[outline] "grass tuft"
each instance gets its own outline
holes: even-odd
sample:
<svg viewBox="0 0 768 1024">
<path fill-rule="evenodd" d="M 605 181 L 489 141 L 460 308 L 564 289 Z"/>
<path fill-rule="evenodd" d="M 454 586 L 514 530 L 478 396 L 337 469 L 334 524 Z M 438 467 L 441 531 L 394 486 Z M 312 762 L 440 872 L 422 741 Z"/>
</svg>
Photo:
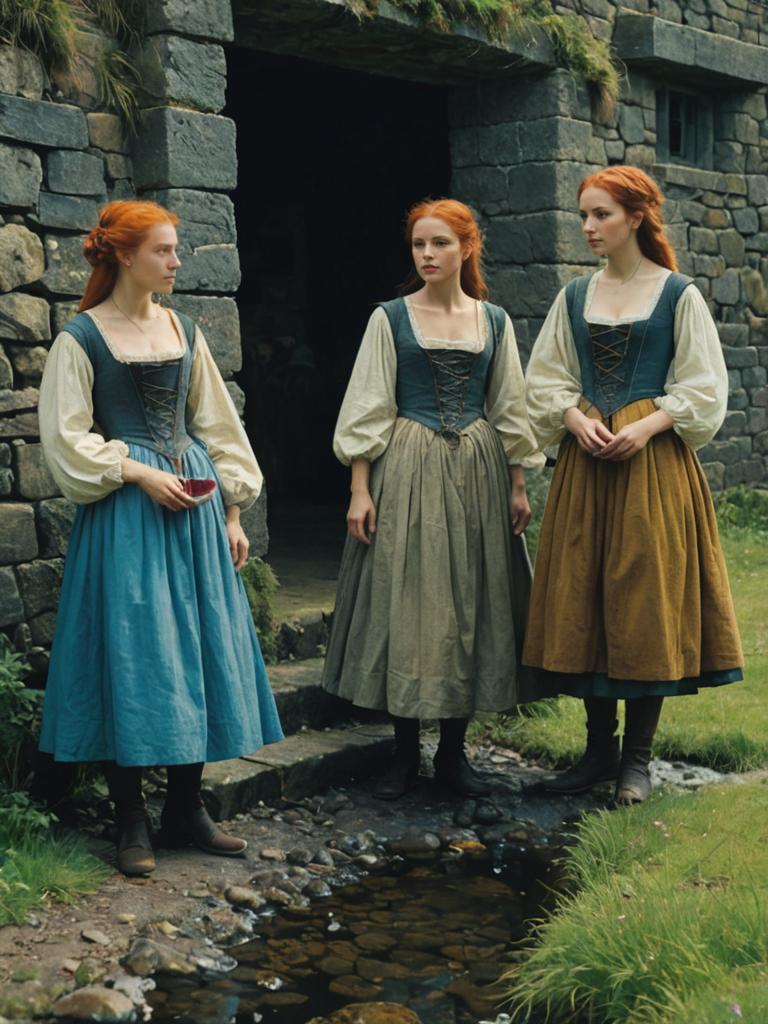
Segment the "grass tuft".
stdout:
<svg viewBox="0 0 768 1024">
<path fill-rule="evenodd" d="M 570 855 L 569 870 L 578 888 L 575 895 L 561 896 L 555 916 L 538 926 L 535 946 L 524 961 L 507 972 L 514 1021 L 545 1020 L 555 1023 L 588 1019 L 607 1024 L 711 1024 L 739 1019 L 732 1007 L 754 1007 L 756 1016 L 743 1015 L 746 1020 L 762 1020 L 756 1009 L 766 1007 L 766 965 L 768 961 L 768 891 L 763 883 L 768 866 L 768 785 L 714 786 L 695 794 L 658 794 L 641 807 L 589 815 L 580 825 L 577 844 Z"/>
</svg>

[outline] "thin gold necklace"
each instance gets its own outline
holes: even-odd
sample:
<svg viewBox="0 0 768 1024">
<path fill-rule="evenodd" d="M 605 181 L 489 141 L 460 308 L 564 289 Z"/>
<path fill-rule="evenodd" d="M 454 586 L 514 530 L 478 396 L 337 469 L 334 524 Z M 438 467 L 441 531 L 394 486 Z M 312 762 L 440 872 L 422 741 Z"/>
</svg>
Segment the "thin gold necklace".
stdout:
<svg viewBox="0 0 768 1024">
<path fill-rule="evenodd" d="M 140 325 L 121 309 L 112 295 L 110 295 L 110 298 L 118 312 L 127 320 L 133 324 L 140 332 L 146 336 L 147 333 Z M 151 322 L 157 320 L 157 315 L 150 318 Z"/>
<path fill-rule="evenodd" d="M 641 254 L 640 259 L 631 273 L 628 277 L 620 281 L 617 287 L 621 287 L 630 282 L 635 275 L 639 269 L 642 263 L 644 258 L 644 254 Z"/>
</svg>

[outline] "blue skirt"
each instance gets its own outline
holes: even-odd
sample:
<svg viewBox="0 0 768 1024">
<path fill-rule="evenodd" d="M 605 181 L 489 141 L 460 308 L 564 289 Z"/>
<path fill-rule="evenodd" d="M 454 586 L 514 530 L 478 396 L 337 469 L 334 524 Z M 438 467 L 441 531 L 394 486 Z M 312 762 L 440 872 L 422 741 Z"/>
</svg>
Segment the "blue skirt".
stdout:
<svg viewBox="0 0 768 1024">
<path fill-rule="evenodd" d="M 186 511 L 171 512 L 156 504 L 138 485 L 126 484 L 102 500 L 78 508 L 70 538 L 45 699 L 40 749 L 60 761 L 114 761 L 123 766 L 183 764 L 229 759 L 253 752 L 283 736 L 242 581 L 232 565 L 220 486 L 211 501 Z M 186 476 L 218 479 L 204 445 L 195 442 L 183 456 Z M 169 462 L 147 447 L 129 444 L 130 458 L 167 471 Z"/>
</svg>

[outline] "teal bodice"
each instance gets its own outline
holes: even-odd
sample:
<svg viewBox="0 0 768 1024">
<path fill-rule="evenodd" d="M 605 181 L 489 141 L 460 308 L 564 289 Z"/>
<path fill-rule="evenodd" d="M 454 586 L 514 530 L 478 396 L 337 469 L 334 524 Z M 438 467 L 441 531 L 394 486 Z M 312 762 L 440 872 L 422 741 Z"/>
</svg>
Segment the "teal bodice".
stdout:
<svg viewBox="0 0 768 1024">
<path fill-rule="evenodd" d="M 674 272 L 667 277 L 657 302 L 648 319 L 614 324 L 591 323 L 584 319 L 584 309 L 587 290 L 592 274 L 574 279 L 566 287 L 567 307 L 580 367 L 583 396 L 606 417 L 627 405 L 642 398 L 653 398 L 663 395 L 667 374 L 674 356 L 674 321 L 677 302 L 693 279 Z"/>
<path fill-rule="evenodd" d="M 488 377 L 496 347 L 503 334 L 506 315 L 501 308 L 486 302 L 482 304 L 488 323 L 488 341 L 481 352 L 474 353 L 452 349 L 426 349 L 420 346 L 414 334 L 404 299 L 399 298 L 381 304 L 390 322 L 397 354 L 396 398 L 399 416 L 419 422 L 438 433 L 451 444 L 457 443 L 460 432 L 485 414 L 485 398 Z"/>
<path fill-rule="evenodd" d="M 145 446 L 172 460 L 179 460 L 194 439 L 186 431 L 185 412 L 195 340 L 194 323 L 183 314 L 176 314 L 182 325 L 186 339 L 184 352 L 179 358 L 157 362 L 121 361 L 113 355 L 92 318 L 85 313 L 79 313 L 63 329 L 74 338 L 86 353 L 94 371 L 93 396 L 94 418 L 108 440 L 116 439 Z"/>
</svg>

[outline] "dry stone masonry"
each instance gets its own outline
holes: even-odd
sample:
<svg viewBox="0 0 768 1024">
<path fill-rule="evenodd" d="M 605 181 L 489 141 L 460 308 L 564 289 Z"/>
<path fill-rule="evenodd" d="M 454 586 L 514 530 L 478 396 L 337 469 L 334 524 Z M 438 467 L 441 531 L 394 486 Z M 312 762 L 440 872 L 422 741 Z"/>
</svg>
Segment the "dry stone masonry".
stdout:
<svg viewBox="0 0 768 1024">
<path fill-rule="evenodd" d="M 74 312 L 88 274 L 81 250 L 83 233 L 94 223 L 100 204 L 111 198 L 145 196 L 174 208 L 181 216 L 181 272 L 173 303 L 200 322 L 241 412 L 244 398 L 230 377 L 241 368 L 240 328 L 234 295 L 241 281 L 232 193 L 238 178 L 235 123 L 224 115 L 227 45 L 302 56 L 396 77 L 441 83 L 449 90 L 452 192 L 477 208 L 487 230 L 494 296 L 510 311 L 526 354 L 559 287 L 595 264 L 582 239 L 574 202 L 582 176 L 607 163 L 632 162 L 653 172 L 668 196 L 667 218 L 683 271 L 694 276 L 719 323 L 730 382 L 730 412 L 718 437 L 699 454 L 714 489 L 742 482 L 768 485 L 768 46 L 768 9 L 758 0 L 565 0 L 554 9 L 583 15 L 600 38 L 610 39 L 629 72 L 613 115 L 600 121 L 588 89 L 558 67 L 551 46 L 539 35 L 502 47 L 473 30 L 446 36 L 419 27 L 412 16 L 386 8 L 362 26 L 334 0 L 265 0 L 257 8 L 243 0 L 156 0 L 148 5 L 146 32 L 139 57 L 142 117 L 136 137 L 127 136 L 118 117 L 99 108 L 92 86 L 51 81 L 33 54 L 0 45 L 0 628 L 44 675 L 74 507 L 59 494 L 42 457 L 36 412 L 40 379 L 53 336 Z M 266 548 L 263 501 L 247 517 L 256 552 Z M 306 32 L 309 15 L 326 28 Z M 254 97 L 254 116 L 269 96 Z"/>
</svg>

